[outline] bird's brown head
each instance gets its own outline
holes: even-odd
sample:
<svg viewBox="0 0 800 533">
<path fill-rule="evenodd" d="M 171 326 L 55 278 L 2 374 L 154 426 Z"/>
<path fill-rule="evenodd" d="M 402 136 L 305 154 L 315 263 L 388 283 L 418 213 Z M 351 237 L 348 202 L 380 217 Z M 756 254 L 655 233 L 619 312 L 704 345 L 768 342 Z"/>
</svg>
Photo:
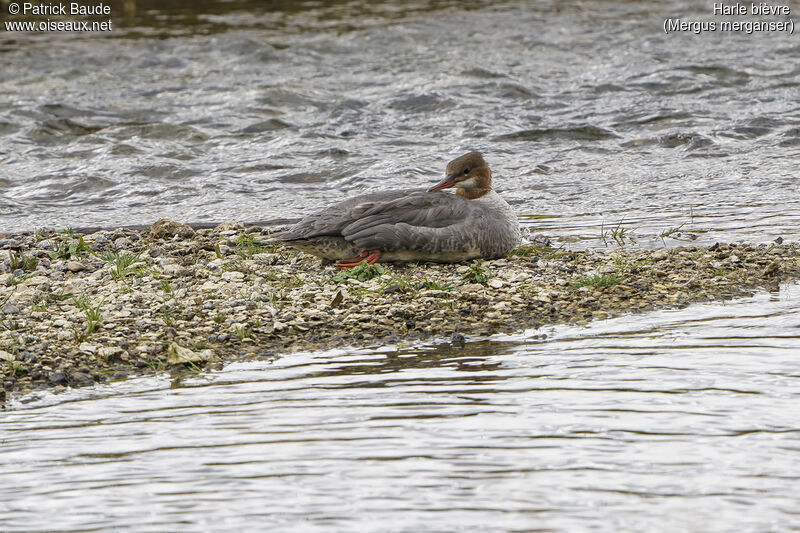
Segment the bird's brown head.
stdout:
<svg viewBox="0 0 800 533">
<path fill-rule="evenodd" d="M 428 190 L 429 192 L 452 187 L 457 187 L 456 193 L 469 199 L 479 198 L 491 191 L 491 172 L 481 153 L 476 151 L 461 156 L 451 161 L 446 167 L 444 179 Z"/>
</svg>

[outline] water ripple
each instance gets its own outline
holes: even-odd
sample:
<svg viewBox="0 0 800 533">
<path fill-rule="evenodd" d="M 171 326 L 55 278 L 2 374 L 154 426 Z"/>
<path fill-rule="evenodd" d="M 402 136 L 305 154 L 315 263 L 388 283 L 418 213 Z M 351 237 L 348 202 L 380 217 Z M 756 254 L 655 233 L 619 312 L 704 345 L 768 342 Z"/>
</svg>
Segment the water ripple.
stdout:
<svg viewBox="0 0 800 533">
<path fill-rule="evenodd" d="M 291 354 L 270 361 L 232 364 L 217 373 L 141 379 L 19 403 L 0 417 L 3 445 L 0 457 L 0 517 L 7 531 L 51 531 L 57 513 L 59 530 L 113 529 L 202 531 L 211 516 L 222 529 L 337 529 L 385 531 L 389 519 L 395 530 L 437 531 L 454 527 L 492 531 L 538 527 L 560 531 L 589 530 L 601 523 L 617 529 L 691 530 L 701 521 L 706 531 L 783 529 L 796 521 L 792 495 L 800 488 L 796 441 L 800 433 L 800 418 L 795 407 L 800 370 L 795 355 L 800 329 L 799 285 L 725 305 L 710 304 L 594 323 L 587 328 L 557 327 L 453 345 L 448 344 Z"/>
</svg>

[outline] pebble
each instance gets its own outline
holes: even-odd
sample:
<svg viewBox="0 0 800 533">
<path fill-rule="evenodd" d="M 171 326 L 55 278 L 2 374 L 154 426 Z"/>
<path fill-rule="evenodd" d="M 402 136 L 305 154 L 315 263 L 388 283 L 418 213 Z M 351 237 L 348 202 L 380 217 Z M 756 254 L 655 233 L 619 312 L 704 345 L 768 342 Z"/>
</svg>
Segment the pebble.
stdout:
<svg viewBox="0 0 800 533">
<path fill-rule="evenodd" d="M 151 226 L 149 234 L 152 239 L 161 239 L 175 237 L 189 238 L 195 235 L 195 231 L 187 225 L 177 222 L 162 218 L 157 221 Z"/>
<path fill-rule="evenodd" d="M 219 224 L 213 230 L 214 233 L 223 233 L 236 234 L 244 230 L 244 224 L 240 222 L 234 221 L 227 221 Z"/>
<path fill-rule="evenodd" d="M 206 362 L 216 358 L 213 350 L 208 349 L 199 351 L 194 351 L 188 348 L 174 342 L 169 345 L 167 352 L 167 362 L 172 365 L 189 363 Z"/>
<path fill-rule="evenodd" d="M 221 276 L 222 279 L 228 281 L 242 281 L 245 277 L 245 273 L 238 271 L 224 271 Z"/>
<path fill-rule="evenodd" d="M 65 265 L 66 269 L 73 273 L 82 271 L 86 269 L 86 265 L 80 262 L 74 261 L 68 261 Z"/>
<path fill-rule="evenodd" d="M 62 371 L 58 370 L 50 374 L 48 380 L 53 385 L 57 385 L 66 383 L 67 379 L 66 374 Z"/>
<path fill-rule="evenodd" d="M 72 373 L 69 377 L 69 381 L 71 385 L 78 387 L 90 386 L 94 384 L 94 380 L 90 374 L 86 372 L 78 371 Z"/>
<path fill-rule="evenodd" d="M 170 264 L 163 267 L 163 273 L 169 276 L 175 277 L 179 277 L 186 274 L 187 269 L 179 265 L 175 264 Z"/>
<path fill-rule="evenodd" d="M 118 250 L 128 249 L 133 246 L 133 242 L 129 238 L 125 237 L 121 237 L 114 240 L 114 247 Z"/>
</svg>

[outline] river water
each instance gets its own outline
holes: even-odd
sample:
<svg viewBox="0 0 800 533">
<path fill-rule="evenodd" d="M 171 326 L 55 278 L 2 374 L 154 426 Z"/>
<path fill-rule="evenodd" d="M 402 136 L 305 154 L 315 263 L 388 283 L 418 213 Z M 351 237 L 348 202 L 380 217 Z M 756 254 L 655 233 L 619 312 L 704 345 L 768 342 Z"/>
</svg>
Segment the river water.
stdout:
<svg viewBox="0 0 800 533">
<path fill-rule="evenodd" d="M 760 17 L 714 17 L 712 2 L 478 2 L 466 9 L 457 1 L 403 2 L 246 2 L 171 2 L 156 10 L 146 4 L 134 12 L 112 2 L 112 33 L 0 33 L 0 211 L 4 230 L 145 224 L 164 216 L 185 221 L 263 221 L 293 219 L 357 192 L 428 185 L 439 179 L 448 160 L 470 149 L 483 150 L 496 176 L 496 185 L 532 230 L 586 245 L 599 245 L 602 228 L 621 223 L 642 242 L 662 246 L 659 234 L 678 227 L 703 241 L 746 239 L 760 242 L 798 236 L 800 225 L 796 164 L 800 151 L 800 53 L 796 36 L 783 33 L 663 33 L 664 18 L 692 20 L 748 20 Z"/>
<path fill-rule="evenodd" d="M 727 305 L 711 304 L 593 323 L 587 328 L 559 327 L 468 343 L 283 355 L 272 361 L 230 365 L 224 371 L 171 379 L 167 375 L 40 398 L 0 414 L 0 521 L 3 531 L 276 531 L 639 531 L 754 532 L 795 530 L 800 524 L 800 361 L 800 285 Z"/>
<path fill-rule="evenodd" d="M 495 183 L 532 233 L 545 233 L 559 246 L 614 248 L 609 229 L 626 228 L 625 246 L 671 246 L 685 242 L 796 240 L 800 235 L 797 165 L 800 147 L 800 48 L 796 36 L 782 33 L 663 33 L 664 18 L 713 21 L 712 2 L 450 2 L 165 2 L 155 6 L 112 1 L 113 32 L 92 34 L 0 32 L 0 231 L 149 223 L 162 216 L 187 221 L 286 221 L 358 192 L 426 185 L 439 179 L 446 161 L 467 150 L 481 149 L 495 172 Z M 800 529 L 800 287 L 788 284 L 779 293 L 570 327 L 450 344 L 289 354 L 208 374 L 136 379 L 97 388 L 16 398 L 0 414 L 0 531 L 787 531 Z"/>
</svg>

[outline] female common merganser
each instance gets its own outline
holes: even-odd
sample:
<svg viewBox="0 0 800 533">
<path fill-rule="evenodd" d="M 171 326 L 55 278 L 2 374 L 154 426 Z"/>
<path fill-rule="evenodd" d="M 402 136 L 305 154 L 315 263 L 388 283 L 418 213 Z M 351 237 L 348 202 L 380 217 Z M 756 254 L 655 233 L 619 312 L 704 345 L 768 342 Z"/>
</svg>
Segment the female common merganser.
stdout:
<svg viewBox="0 0 800 533">
<path fill-rule="evenodd" d="M 349 199 L 306 217 L 292 227 L 272 235 L 271 240 L 280 241 L 328 261 L 336 261 L 336 265 L 344 269 L 352 268 L 363 261 L 368 263 L 409 261 L 458 262 L 479 258 L 497 258 L 506 256 L 520 241 L 520 227 L 513 210 L 491 187 L 491 172 L 480 152 L 470 152 L 447 164 L 445 178 L 428 190 L 395 190 L 362 195 Z M 440 191 L 456 186 L 456 194 Z"/>
</svg>

